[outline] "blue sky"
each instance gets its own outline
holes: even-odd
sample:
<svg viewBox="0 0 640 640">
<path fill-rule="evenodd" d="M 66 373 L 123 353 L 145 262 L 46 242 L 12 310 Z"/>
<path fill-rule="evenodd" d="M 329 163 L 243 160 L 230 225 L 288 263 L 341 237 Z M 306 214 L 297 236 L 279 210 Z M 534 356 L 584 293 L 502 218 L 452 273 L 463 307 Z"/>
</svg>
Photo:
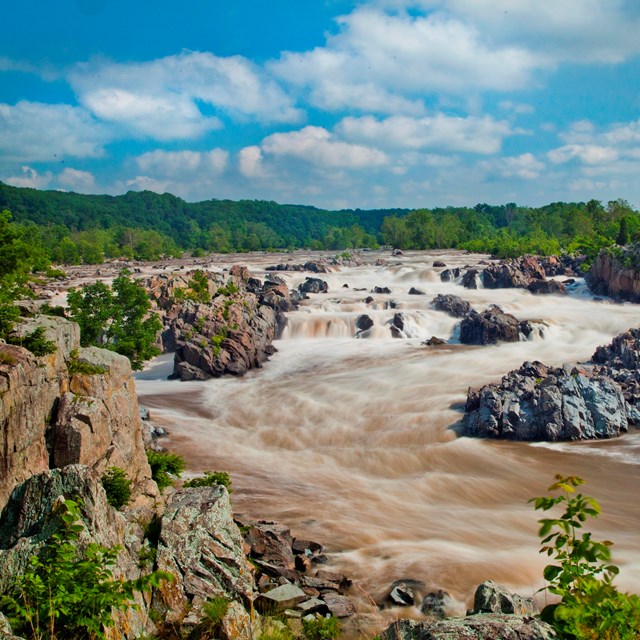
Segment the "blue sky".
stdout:
<svg viewBox="0 0 640 640">
<path fill-rule="evenodd" d="M 140 0 L 34 0 L 3 7 L 4 30 L 0 46 L 0 180 L 19 186 L 114 194 L 143 189 L 173 193 L 191 201 L 213 198 L 254 198 L 335 208 L 418 207 L 514 202 L 533 206 L 558 201 L 626 199 L 640 206 L 640 3 L 633 0 L 317 0 L 296 1 Z"/>
</svg>

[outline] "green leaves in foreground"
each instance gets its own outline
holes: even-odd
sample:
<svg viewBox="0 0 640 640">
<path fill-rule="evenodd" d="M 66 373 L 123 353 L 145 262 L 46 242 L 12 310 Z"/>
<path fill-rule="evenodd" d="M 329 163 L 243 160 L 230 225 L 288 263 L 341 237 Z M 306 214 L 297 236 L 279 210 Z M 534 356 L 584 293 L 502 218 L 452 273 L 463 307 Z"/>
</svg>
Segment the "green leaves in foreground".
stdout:
<svg viewBox="0 0 640 640">
<path fill-rule="evenodd" d="M 0 607 L 7 615 L 15 633 L 31 640 L 99 640 L 105 638 L 105 630 L 114 626 L 113 613 L 119 609 L 136 608 L 133 599 L 136 592 L 149 591 L 163 580 L 174 580 L 172 575 L 161 572 L 154 572 L 134 580 L 124 580 L 113 576 L 120 550 L 117 546 L 109 548 L 93 543 L 83 546 L 79 542 L 83 527 L 78 503 L 67 499 L 60 507 L 61 527 L 47 542 L 41 554 L 31 557 L 29 566 L 23 575 L 17 576 L 11 590 L 0 599 Z"/>
<path fill-rule="evenodd" d="M 550 593 L 560 596 L 560 601 L 543 608 L 542 618 L 556 628 L 560 640 L 635 640 L 640 637 L 640 599 L 637 595 L 620 593 L 611 581 L 619 571 L 618 566 L 610 563 L 612 542 L 608 541 L 594 541 L 590 532 L 581 530 L 585 521 L 600 514 L 600 506 L 594 498 L 576 492 L 576 488 L 583 484 L 584 480 L 575 476 L 556 476 L 556 482 L 549 487 L 549 492 L 561 492 L 557 495 L 532 499 L 536 510 L 548 511 L 559 505 L 563 506 L 564 512 L 557 518 L 545 518 L 540 520 L 541 553 L 545 553 L 556 562 L 544 568 L 544 577 L 550 583 L 546 588 Z"/>
</svg>

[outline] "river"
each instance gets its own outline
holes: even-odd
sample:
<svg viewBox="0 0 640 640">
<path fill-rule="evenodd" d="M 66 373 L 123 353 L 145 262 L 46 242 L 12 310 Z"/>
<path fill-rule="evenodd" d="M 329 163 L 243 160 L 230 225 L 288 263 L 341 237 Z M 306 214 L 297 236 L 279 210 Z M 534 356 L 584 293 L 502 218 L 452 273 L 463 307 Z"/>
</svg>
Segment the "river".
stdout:
<svg viewBox="0 0 640 640">
<path fill-rule="evenodd" d="M 360 609 L 382 596 L 394 580 L 411 578 L 451 593 L 453 611 L 462 612 L 471 604 L 475 587 L 486 578 L 500 582 L 526 596 L 543 586 L 542 573 L 546 558 L 538 553 L 537 520 L 540 516 L 527 501 L 544 493 L 556 473 L 577 474 L 586 480 L 584 492 L 599 499 L 604 513 L 592 526 L 596 537 L 614 540 L 614 561 L 623 568 L 617 583 L 624 590 L 640 592 L 640 549 L 637 544 L 640 525 L 640 431 L 613 440 L 587 443 L 529 444 L 459 438 L 450 427 L 460 420 L 467 389 L 496 380 L 528 359 L 556 366 L 588 360 L 595 348 L 632 326 L 640 326 L 640 306 L 594 300 L 580 279 L 566 296 L 534 296 L 522 289 L 468 290 L 455 282 L 441 283 L 434 259 L 443 260 L 449 267 L 473 264 L 487 256 L 413 252 L 376 266 L 347 267 L 319 276 L 328 282 L 329 293 L 315 295 L 289 317 L 288 326 L 269 363 L 243 377 L 186 383 L 166 380 L 171 358 L 163 355 L 136 379 L 140 402 L 151 408 L 154 419 L 171 431 L 164 445 L 185 456 L 190 473 L 224 469 L 232 474 L 234 511 L 250 517 L 275 520 L 289 525 L 295 535 L 325 543 L 334 567 L 357 580 Z M 481 310 L 494 303 L 521 319 L 540 320 L 544 335 L 530 341 L 471 348 L 454 342 L 438 348 L 421 345 L 430 336 L 451 339 L 458 321 L 430 308 L 430 300 L 438 293 L 456 293 Z M 286 259 L 302 263 L 309 255 L 277 256 L 250 255 L 226 257 L 227 264 L 248 264 L 256 277 L 263 277 L 265 266 Z M 370 339 L 355 339 L 355 319 L 366 312 L 375 322 Z M 388 325 L 396 312 L 404 313 L 410 338 L 392 338 Z M 310 273 L 281 272 L 291 288 Z M 369 293 L 374 286 L 389 287 L 391 295 Z M 408 295 L 411 286 L 421 289 L 427 295 Z M 371 294 L 376 301 L 368 306 L 363 300 Z M 384 308 L 391 299 L 398 308 Z"/>
</svg>

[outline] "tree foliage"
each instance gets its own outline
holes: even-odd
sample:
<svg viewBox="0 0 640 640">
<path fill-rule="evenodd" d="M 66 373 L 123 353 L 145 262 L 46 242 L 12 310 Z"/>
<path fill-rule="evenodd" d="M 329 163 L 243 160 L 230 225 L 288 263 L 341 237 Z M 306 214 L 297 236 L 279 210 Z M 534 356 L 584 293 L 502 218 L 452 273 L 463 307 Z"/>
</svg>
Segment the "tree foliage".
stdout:
<svg viewBox="0 0 640 640">
<path fill-rule="evenodd" d="M 113 282 L 111 287 L 99 281 L 68 293 L 70 317 L 80 325 L 82 346 L 100 346 L 117 352 L 128 357 L 133 369 L 140 369 L 145 361 L 161 353 L 154 343 L 163 325 L 157 315 L 149 313 L 151 304 L 144 288 L 130 277 L 130 272 L 124 269 Z"/>
<path fill-rule="evenodd" d="M 580 478 L 556 476 L 556 481 L 549 488 L 549 492 L 560 492 L 559 495 L 540 497 L 532 500 L 536 510 L 548 511 L 559 505 L 564 505 L 564 511 L 560 516 L 541 519 L 539 532 L 542 544 L 541 552 L 552 558 L 555 562 L 545 567 L 543 576 L 550 583 L 545 589 L 561 598 L 559 602 L 549 605 L 542 611 L 542 618 L 554 626 L 562 640 L 630 640 L 640 638 L 640 599 L 637 595 L 620 593 L 612 582 L 619 571 L 618 567 L 611 563 L 611 541 L 594 541 L 590 532 L 581 530 L 586 519 L 599 516 L 600 506 L 595 499 L 576 492 L 576 488 L 585 482 Z"/>
<path fill-rule="evenodd" d="M 114 626 L 113 611 L 135 607 L 133 600 L 135 592 L 149 591 L 163 580 L 172 580 L 173 576 L 158 571 L 134 580 L 123 580 L 114 576 L 113 570 L 117 563 L 120 547 L 109 548 L 93 543 L 81 547 L 80 536 L 84 529 L 78 503 L 67 499 L 61 506 L 60 513 L 61 527 L 47 542 L 41 554 L 32 556 L 27 571 L 17 577 L 11 591 L 0 599 L 0 607 L 8 616 L 14 632 L 32 640 L 97 640 L 105 638 L 105 630 Z"/>
</svg>

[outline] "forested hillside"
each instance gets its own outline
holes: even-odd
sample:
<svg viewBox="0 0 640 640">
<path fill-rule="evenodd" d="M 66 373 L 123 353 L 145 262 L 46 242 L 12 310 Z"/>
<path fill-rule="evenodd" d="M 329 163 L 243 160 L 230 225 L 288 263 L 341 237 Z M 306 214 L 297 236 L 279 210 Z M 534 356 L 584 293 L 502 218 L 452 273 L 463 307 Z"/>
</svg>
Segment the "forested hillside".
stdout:
<svg viewBox="0 0 640 640">
<path fill-rule="evenodd" d="M 538 208 L 519 206 L 514 203 L 496 206 L 479 204 L 472 208 L 465 207 L 405 210 L 399 209 L 329 211 L 301 205 L 282 205 L 269 201 L 244 200 L 240 201 L 217 200 L 189 203 L 173 195 L 148 192 L 129 192 L 122 196 L 91 195 L 11 187 L 0 182 L 0 210 L 10 210 L 14 221 L 23 227 L 23 235 L 34 243 L 42 244 L 51 261 L 62 263 L 97 263 L 105 259 L 124 256 L 140 259 L 155 259 L 162 255 L 179 255 L 185 251 L 200 253 L 304 248 L 338 250 L 377 246 L 382 243 L 406 249 L 460 248 L 491 253 L 504 257 L 528 253 L 549 254 L 564 251 L 578 251 L 594 254 L 600 247 L 640 239 L 640 216 L 624 199 L 604 203 L 594 200 L 584 203 L 554 203 Z"/>
</svg>

